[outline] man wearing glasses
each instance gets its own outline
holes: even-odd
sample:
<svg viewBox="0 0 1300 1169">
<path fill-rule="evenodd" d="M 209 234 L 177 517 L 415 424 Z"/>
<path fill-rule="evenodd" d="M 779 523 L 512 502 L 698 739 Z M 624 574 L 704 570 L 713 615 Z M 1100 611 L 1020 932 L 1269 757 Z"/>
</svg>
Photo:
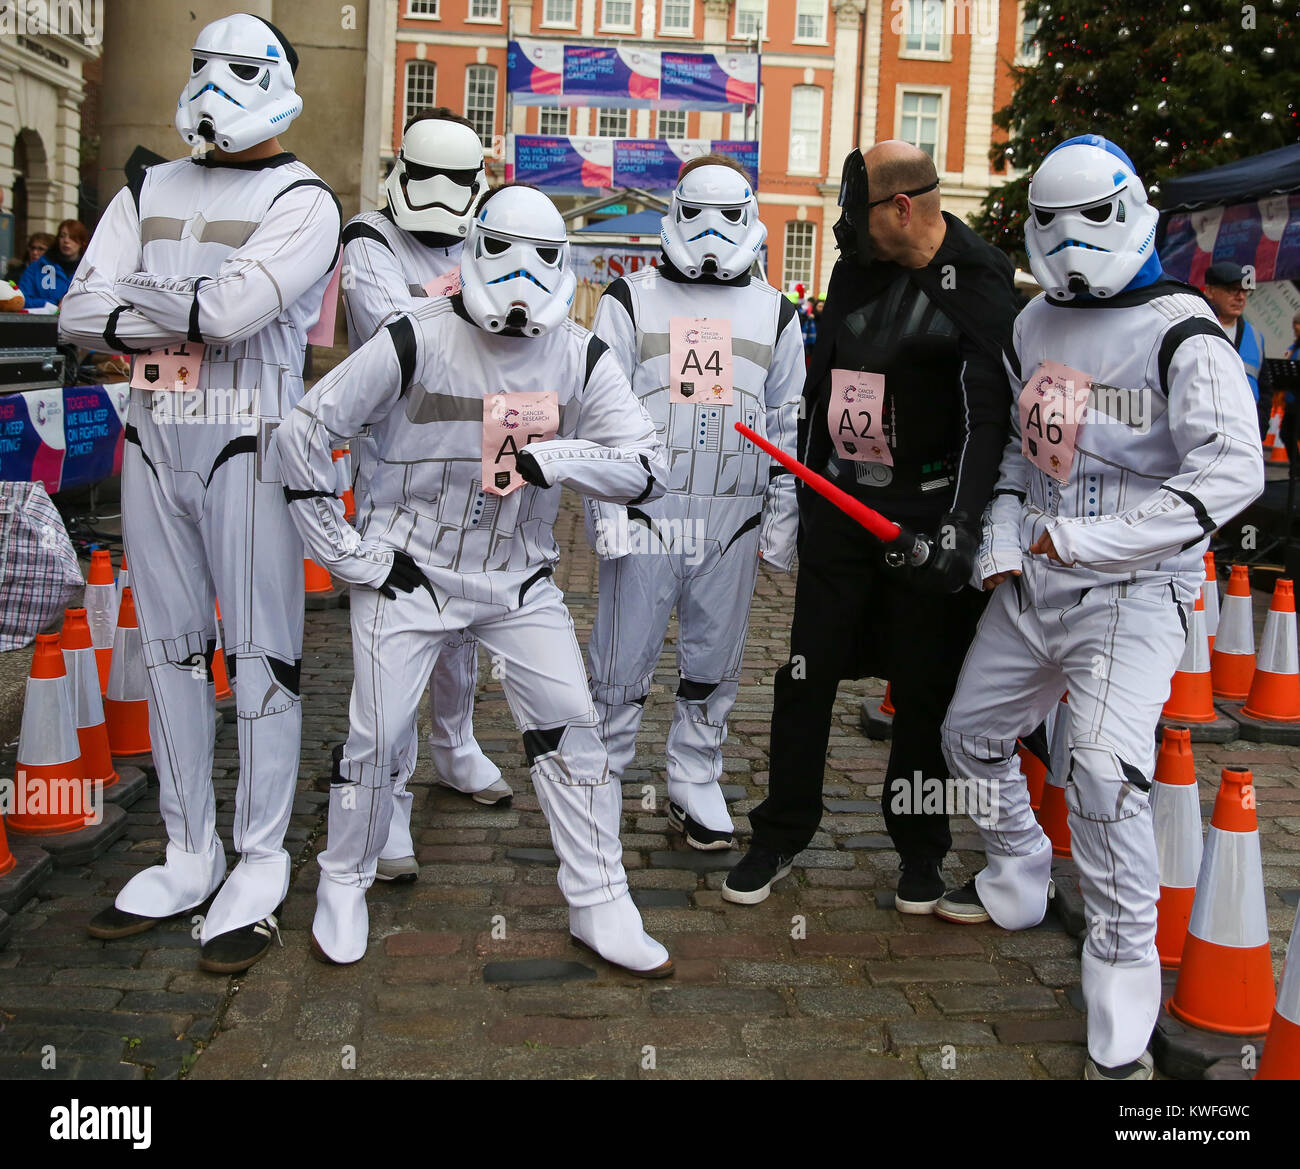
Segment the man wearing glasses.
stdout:
<svg viewBox="0 0 1300 1169">
<path fill-rule="evenodd" d="M 1210 303 L 1220 324 L 1242 359 L 1249 384 L 1257 406 L 1261 438 L 1268 430 L 1273 395 L 1267 392 L 1261 397 L 1259 380 L 1264 357 L 1263 335 L 1243 315 L 1249 293 L 1245 285 L 1245 272 L 1242 266 L 1232 261 L 1217 261 L 1206 270 L 1204 294 Z"/>
<path fill-rule="evenodd" d="M 871 507 L 935 540 L 936 554 L 923 569 L 889 567 L 881 543 L 819 496 L 800 487 L 799 576 L 788 662 L 775 677 L 769 797 L 749 815 L 754 834 L 749 852 L 728 876 L 722 896 L 741 905 L 761 902 L 817 831 L 829 734 L 839 680 L 869 676 L 889 678 L 896 712 L 883 800 L 886 825 L 903 865 L 896 906 L 905 913 L 929 914 L 945 890 L 939 867 L 951 845 L 946 806 L 933 789 L 947 774 L 939 731 L 984 601 L 969 584 L 981 517 L 994 485 L 1008 428 L 1010 398 L 1004 365 L 1017 306 L 1011 262 L 940 207 L 937 173 L 929 156 L 908 142 L 886 141 L 846 159 L 841 186 L 842 217 L 834 228 L 841 255 L 834 268 L 804 392 L 798 441 L 801 460 Z"/>
</svg>

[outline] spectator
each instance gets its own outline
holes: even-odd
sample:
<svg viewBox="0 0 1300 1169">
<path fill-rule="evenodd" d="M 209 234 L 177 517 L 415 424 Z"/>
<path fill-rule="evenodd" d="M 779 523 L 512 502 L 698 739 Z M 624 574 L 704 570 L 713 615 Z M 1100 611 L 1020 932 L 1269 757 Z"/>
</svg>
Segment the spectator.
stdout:
<svg viewBox="0 0 1300 1169">
<path fill-rule="evenodd" d="M 1293 316 L 1293 333 L 1294 337 L 1293 342 L 1286 351 L 1285 357 L 1292 361 L 1300 361 L 1300 311 Z"/>
<path fill-rule="evenodd" d="M 76 220 L 65 220 L 59 225 L 56 248 L 28 266 L 18 282 L 19 289 L 24 293 L 28 309 L 59 304 L 66 293 L 82 257 L 89 239 L 89 233 L 84 224 Z"/>
<path fill-rule="evenodd" d="M 1264 356 L 1264 343 L 1260 332 L 1243 317 L 1248 292 L 1244 285 L 1245 272 L 1241 266 L 1231 261 L 1219 261 L 1208 267 L 1205 277 L 1205 294 L 1226 334 L 1243 360 L 1249 384 L 1257 406 L 1261 437 L 1267 430 L 1271 405 L 1271 395 L 1266 394 L 1261 397 L 1259 379 Z"/>
<path fill-rule="evenodd" d="M 10 263 L 8 279 L 16 282 L 27 268 L 45 255 L 49 248 L 53 246 L 56 241 L 54 236 L 48 233 L 39 232 L 31 235 L 28 239 L 24 254 Z"/>
<path fill-rule="evenodd" d="M 808 297 L 800 316 L 803 342 L 806 364 L 810 359 L 817 337 L 817 324 L 815 312 L 816 297 Z"/>
</svg>

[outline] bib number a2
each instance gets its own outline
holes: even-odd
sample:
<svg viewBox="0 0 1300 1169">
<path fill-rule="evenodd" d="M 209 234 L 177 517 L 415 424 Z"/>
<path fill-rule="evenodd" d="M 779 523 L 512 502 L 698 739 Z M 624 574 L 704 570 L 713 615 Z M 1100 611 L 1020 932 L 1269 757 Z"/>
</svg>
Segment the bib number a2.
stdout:
<svg viewBox="0 0 1300 1169">
<path fill-rule="evenodd" d="M 1054 361 L 1044 361 L 1033 373 L 1022 388 L 1018 403 L 1023 455 L 1040 470 L 1062 485 L 1068 482 L 1075 457 L 1079 434 L 1085 423 L 1085 415 L 1092 384 L 1090 376 Z"/>
<path fill-rule="evenodd" d="M 832 371 L 827 423 L 831 439 L 840 457 L 855 462 L 873 463 L 893 467 L 893 456 L 883 430 L 883 419 L 885 411 L 885 380 L 883 374 L 836 369 Z"/>
<path fill-rule="evenodd" d="M 558 432 L 559 418 L 558 396 L 555 392 L 489 394 L 483 401 L 482 480 L 485 492 L 506 497 L 525 483 L 516 466 L 518 453 L 529 443 L 553 439 Z"/>
<path fill-rule="evenodd" d="M 133 362 L 130 384 L 132 388 L 153 391 L 187 392 L 196 388 L 206 345 L 187 341 L 168 348 L 154 350 L 136 355 Z"/>
<path fill-rule="evenodd" d="M 733 404 L 734 392 L 731 321 L 724 319 L 676 317 L 670 320 L 670 402 L 728 406 Z"/>
</svg>

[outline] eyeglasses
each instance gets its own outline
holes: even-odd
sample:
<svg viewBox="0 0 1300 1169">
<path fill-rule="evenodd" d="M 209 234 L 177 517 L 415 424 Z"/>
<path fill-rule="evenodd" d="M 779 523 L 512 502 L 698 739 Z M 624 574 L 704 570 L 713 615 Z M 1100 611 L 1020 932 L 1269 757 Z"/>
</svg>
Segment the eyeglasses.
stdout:
<svg viewBox="0 0 1300 1169">
<path fill-rule="evenodd" d="M 898 192 L 884 198 L 871 201 L 866 204 L 867 210 L 883 203 L 887 203 L 900 196 L 915 197 L 936 189 L 940 183 L 936 180 L 927 185 L 907 191 Z"/>
</svg>

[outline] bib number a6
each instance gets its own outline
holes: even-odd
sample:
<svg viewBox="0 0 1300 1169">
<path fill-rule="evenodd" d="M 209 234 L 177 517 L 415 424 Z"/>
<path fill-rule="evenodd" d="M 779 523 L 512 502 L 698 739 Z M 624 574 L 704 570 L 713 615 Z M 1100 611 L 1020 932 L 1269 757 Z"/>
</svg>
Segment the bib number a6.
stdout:
<svg viewBox="0 0 1300 1169">
<path fill-rule="evenodd" d="M 1079 435 L 1085 423 L 1085 415 L 1092 384 L 1090 376 L 1054 361 L 1044 361 L 1033 373 L 1022 388 L 1018 403 L 1023 455 L 1044 473 L 1062 485 L 1068 482 L 1075 457 Z"/>
</svg>

